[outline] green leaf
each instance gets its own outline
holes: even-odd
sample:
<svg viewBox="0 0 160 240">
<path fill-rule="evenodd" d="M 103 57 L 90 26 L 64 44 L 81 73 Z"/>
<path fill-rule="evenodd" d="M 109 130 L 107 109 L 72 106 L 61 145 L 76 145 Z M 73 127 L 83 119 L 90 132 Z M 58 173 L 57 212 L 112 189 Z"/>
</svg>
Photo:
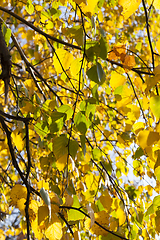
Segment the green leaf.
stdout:
<svg viewBox="0 0 160 240">
<path fill-rule="evenodd" d="M 9 28 L 6 29 L 5 37 L 5 41 L 8 47 L 9 44 L 9 41 L 11 37 L 11 29 Z"/>
<path fill-rule="evenodd" d="M 32 3 L 32 0 L 27 0 L 26 11 L 31 15 L 34 11 L 34 7 Z"/>
<path fill-rule="evenodd" d="M 150 102 L 150 106 L 151 110 L 156 117 L 156 118 L 160 118 L 160 96 L 153 96 L 155 97 L 151 97 Z"/>
<path fill-rule="evenodd" d="M 144 155 L 144 152 L 142 148 L 140 146 L 136 151 L 133 157 L 135 159 L 137 159 Z"/>
<path fill-rule="evenodd" d="M 60 195 L 61 192 L 58 186 L 53 184 L 52 182 L 49 182 L 49 185 L 52 191 L 58 195 Z"/>
<path fill-rule="evenodd" d="M 113 174 L 112 173 L 112 167 L 111 163 L 109 163 L 105 161 L 104 160 L 103 164 L 109 175 Z"/>
<path fill-rule="evenodd" d="M 83 134 L 85 134 L 88 128 L 88 124 L 87 120 L 85 116 L 82 112 L 78 112 L 76 115 L 74 120 L 76 128 Z"/>
<path fill-rule="evenodd" d="M 155 172 L 154 173 L 158 181 L 159 180 L 160 182 L 160 166 L 158 166 L 155 170 Z"/>
<path fill-rule="evenodd" d="M 67 115 L 66 120 L 68 120 L 72 117 L 73 113 L 73 111 L 71 107 L 67 105 L 63 105 L 57 109 L 58 112 L 65 113 Z"/>
<path fill-rule="evenodd" d="M 34 127 L 35 130 L 39 135 L 42 139 L 49 133 L 47 124 L 44 122 L 37 122 L 35 126 Z"/>
<path fill-rule="evenodd" d="M 154 205 L 153 204 L 147 209 L 147 213 L 146 211 L 145 216 L 147 216 L 154 213 Z"/>
<path fill-rule="evenodd" d="M 103 59 L 104 61 L 106 59 L 107 55 L 107 45 L 103 37 L 100 39 L 100 50 L 99 57 Z"/>
<path fill-rule="evenodd" d="M 104 82 L 106 78 L 105 74 L 102 67 L 100 63 L 97 62 L 97 72 L 99 84 L 102 85 Z"/>
<path fill-rule="evenodd" d="M 94 148 L 92 153 L 93 155 L 93 159 L 97 161 L 100 161 L 102 156 L 102 154 L 100 150 L 101 149 L 95 148 Z"/>
<path fill-rule="evenodd" d="M 121 95 L 123 90 L 123 85 L 122 85 L 118 87 L 117 87 L 114 92 L 114 95 Z"/>
<path fill-rule="evenodd" d="M 49 112 L 54 110 L 55 109 L 56 101 L 55 100 L 51 100 L 47 99 L 43 105 L 42 107 L 46 112 L 50 111 Z"/>
<path fill-rule="evenodd" d="M 70 140 L 69 145 L 69 152 L 72 158 L 75 159 L 79 146 L 77 141 L 73 140 Z"/>
<path fill-rule="evenodd" d="M 80 220 L 85 218 L 85 215 L 78 211 L 79 210 L 70 209 L 68 213 L 68 221 L 75 221 Z M 79 203 L 78 197 L 75 195 L 73 197 L 73 203 L 72 207 L 79 208 L 81 207 Z"/>
<path fill-rule="evenodd" d="M 54 133 L 60 131 L 63 127 L 66 117 L 66 113 L 56 112 L 55 112 L 51 114 L 51 117 L 52 123 L 51 123 L 49 128 L 51 133 Z"/>
<path fill-rule="evenodd" d="M 81 144 L 84 156 L 85 156 L 86 152 L 85 138 L 85 135 L 80 135 Z"/>
<path fill-rule="evenodd" d="M 76 27 L 69 28 L 67 31 L 67 35 L 71 36 L 71 38 L 75 39 L 78 45 L 81 46 L 82 46 L 84 42 L 83 37 L 83 30 L 81 26 L 74 26 Z"/>
<path fill-rule="evenodd" d="M 105 210 L 105 209 L 102 204 L 99 198 L 98 201 L 97 200 L 96 204 L 98 208 L 100 212 L 101 211 Z"/>
<path fill-rule="evenodd" d="M 92 94 L 95 99 L 96 99 L 98 104 L 99 104 L 99 100 L 98 89 L 98 84 L 97 84 L 92 88 L 91 92 L 92 90 Z"/>
<path fill-rule="evenodd" d="M 90 104 L 88 101 L 87 105 L 85 113 L 86 111 L 86 113 L 87 118 L 91 119 L 89 120 L 92 121 L 92 118 L 95 113 L 96 109 L 96 105 L 94 104 Z"/>
<path fill-rule="evenodd" d="M 105 74 L 100 63 L 97 62 L 97 64 L 93 66 L 87 71 L 87 75 L 90 80 L 99 84 L 100 85 L 102 85 L 104 83 L 105 79 Z"/>
<path fill-rule="evenodd" d="M 56 158 L 57 159 L 58 159 L 63 155 L 67 152 L 66 151 L 68 143 L 68 137 L 67 139 L 66 135 L 61 135 L 61 136 L 56 138 L 53 143 L 53 151 Z"/>
<path fill-rule="evenodd" d="M 154 196 L 153 203 L 154 210 L 155 212 L 160 205 L 160 195 L 155 197 Z"/>
</svg>

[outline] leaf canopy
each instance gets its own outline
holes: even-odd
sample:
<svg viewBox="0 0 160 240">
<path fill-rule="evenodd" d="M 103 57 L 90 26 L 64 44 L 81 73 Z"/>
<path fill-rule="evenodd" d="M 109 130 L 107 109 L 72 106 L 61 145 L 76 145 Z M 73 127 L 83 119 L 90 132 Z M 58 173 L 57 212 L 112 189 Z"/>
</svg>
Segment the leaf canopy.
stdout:
<svg viewBox="0 0 160 240">
<path fill-rule="evenodd" d="M 160 5 L 159 0 L 82 0 L 30 1 L 0 0 L 0 60 L 0 216 L 0 239 L 17 239 L 54 240 L 75 239 L 110 240 L 114 239 L 137 240 L 158 239 L 160 234 L 160 123 L 160 48 L 159 27 L 160 17 L 159 13 Z"/>
</svg>

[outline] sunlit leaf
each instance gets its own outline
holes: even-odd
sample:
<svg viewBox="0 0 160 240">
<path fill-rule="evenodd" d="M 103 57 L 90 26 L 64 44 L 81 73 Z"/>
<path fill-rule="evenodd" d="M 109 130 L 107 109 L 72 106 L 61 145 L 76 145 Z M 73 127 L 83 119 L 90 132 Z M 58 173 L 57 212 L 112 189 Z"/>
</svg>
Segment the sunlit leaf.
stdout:
<svg viewBox="0 0 160 240">
<path fill-rule="evenodd" d="M 85 116 L 82 112 L 78 112 L 75 117 L 75 124 L 78 130 L 83 134 L 85 134 L 87 130 L 88 126 L 88 122 Z"/>
<path fill-rule="evenodd" d="M 67 115 L 66 120 L 68 120 L 72 117 L 73 111 L 71 107 L 67 105 L 62 105 L 62 106 L 58 108 L 58 112 L 65 113 Z"/>
<path fill-rule="evenodd" d="M 68 213 L 68 220 L 71 221 L 76 221 L 81 219 L 85 219 L 83 218 L 85 217 L 83 213 L 79 212 L 78 210 L 70 209 Z M 74 196 L 73 199 L 73 203 L 72 207 L 79 208 L 80 206 L 79 201 L 77 196 Z"/>
<path fill-rule="evenodd" d="M 55 53 L 53 59 L 55 69 L 56 69 L 57 74 L 62 73 L 64 68 L 65 72 L 68 68 L 69 69 L 70 66 L 74 59 L 73 60 L 73 55 L 69 52 L 63 49 L 57 49 L 56 51 L 56 55 Z"/>
<path fill-rule="evenodd" d="M 124 84 L 125 84 L 126 80 L 126 78 L 122 75 L 116 72 L 112 72 L 111 75 L 111 77 L 110 84 L 113 89 L 115 89 L 120 86 Z"/>
<path fill-rule="evenodd" d="M 11 135 L 14 142 L 19 152 L 22 152 L 20 151 L 24 150 L 25 146 L 25 142 L 23 140 L 24 137 L 23 134 L 16 130 L 12 132 L 12 135 Z"/>
<path fill-rule="evenodd" d="M 153 5 L 156 9 L 160 9 L 160 4 L 159 0 L 154 0 Z"/>
<path fill-rule="evenodd" d="M 34 7 L 31 0 L 27 0 L 26 11 L 31 15 L 34 11 Z"/>
<path fill-rule="evenodd" d="M 123 7 L 123 11 L 122 13 L 125 19 L 127 19 L 129 17 L 136 11 L 139 6 L 141 2 L 141 0 L 119 0 L 119 4 Z"/>
<path fill-rule="evenodd" d="M 160 181 L 160 167 L 159 165 L 156 169 L 155 167 L 155 172 L 154 172 L 157 179 L 158 180 Z"/>
<path fill-rule="evenodd" d="M 140 131 L 138 135 L 138 141 L 140 145 L 143 149 L 147 147 L 148 146 L 152 146 L 153 143 L 158 141 L 160 138 L 159 134 L 158 132 L 148 131 L 150 130 L 146 130 L 144 131 Z"/>
<path fill-rule="evenodd" d="M 116 212 L 117 216 L 119 219 L 119 224 L 120 226 L 124 224 L 126 220 L 126 215 L 124 211 L 120 208 L 118 208 L 118 210 Z"/>
<path fill-rule="evenodd" d="M 160 97 L 159 96 L 155 96 L 151 98 L 150 101 L 150 106 L 151 110 L 156 117 L 159 118 L 160 118 Z"/>
<path fill-rule="evenodd" d="M 3 26 L 2 30 L 3 28 L 3 32 L 6 44 L 7 44 L 8 47 L 11 36 L 11 29 L 9 28 L 7 28 L 3 23 L 2 28 Z"/>
</svg>

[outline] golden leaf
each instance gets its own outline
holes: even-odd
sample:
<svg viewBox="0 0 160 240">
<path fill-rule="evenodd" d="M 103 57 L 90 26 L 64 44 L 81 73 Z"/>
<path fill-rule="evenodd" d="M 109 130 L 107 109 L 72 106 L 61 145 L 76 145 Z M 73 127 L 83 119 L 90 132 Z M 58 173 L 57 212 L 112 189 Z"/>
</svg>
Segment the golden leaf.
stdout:
<svg viewBox="0 0 160 240">
<path fill-rule="evenodd" d="M 56 51 L 56 55 L 55 53 L 53 59 L 55 69 L 57 73 L 58 74 L 63 72 L 63 68 L 66 72 L 67 68 L 68 70 L 70 66 L 74 59 L 72 54 L 67 51 L 63 49 L 57 49 Z M 60 60 L 60 62 L 59 61 L 58 59 L 61 59 Z M 57 55 L 58 57 L 57 59 Z M 61 62 L 61 65 L 60 63 Z"/>
<path fill-rule="evenodd" d="M 134 56 L 130 55 L 126 55 L 124 59 L 123 64 L 125 68 L 130 70 L 131 69 L 136 65 Z"/>
<path fill-rule="evenodd" d="M 116 212 L 117 216 L 119 220 L 119 224 L 120 226 L 125 223 L 126 217 L 126 216 L 123 210 L 121 209 L 123 208 L 118 208 L 118 210 Z"/>
<path fill-rule="evenodd" d="M 138 8 L 141 2 L 141 0 L 119 0 L 119 4 L 123 7 L 123 11 L 122 14 L 124 17 L 126 19 L 132 15 Z"/>
<path fill-rule="evenodd" d="M 22 133 L 19 133 L 19 130 L 17 129 L 13 131 L 11 135 L 14 143 L 15 143 L 16 146 L 19 152 L 22 152 L 20 151 L 24 150 L 25 142 L 23 139 L 24 137 Z"/>
<path fill-rule="evenodd" d="M 118 73 L 113 71 L 111 74 L 110 84 L 113 89 L 113 90 L 122 85 L 125 84 L 126 80 L 126 78 L 122 75 Z"/>
<path fill-rule="evenodd" d="M 62 238 L 62 227 L 61 223 L 59 219 L 56 215 L 57 214 L 52 214 L 52 224 L 45 230 L 45 234 L 48 239 L 51 240 L 58 240 Z"/>
<path fill-rule="evenodd" d="M 27 197 L 27 191 L 26 187 L 23 186 L 19 184 L 16 184 L 12 189 L 10 195 L 10 197 L 12 201 L 11 203 L 14 205 L 16 205 L 17 201 L 22 198 L 26 199 Z"/>
</svg>

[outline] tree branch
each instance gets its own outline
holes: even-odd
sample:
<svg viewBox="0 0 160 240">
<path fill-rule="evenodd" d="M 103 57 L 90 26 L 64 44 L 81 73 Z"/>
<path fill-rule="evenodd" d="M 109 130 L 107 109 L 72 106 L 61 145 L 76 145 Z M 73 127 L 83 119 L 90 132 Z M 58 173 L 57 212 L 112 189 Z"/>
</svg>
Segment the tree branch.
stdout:
<svg viewBox="0 0 160 240">
<path fill-rule="evenodd" d="M 56 38 L 52 36 L 51 36 L 48 34 L 39 29 L 29 22 L 19 16 L 13 12 L 5 8 L 0 6 L 0 10 L 5 12 L 14 17 L 28 26 L 34 30 L 47 38 L 48 38 L 54 41 L 62 44 L 66 46 L 80 50 L 82 50 L 82 48 L 78 46 L 68 43 L 62 40 Z"/>
</svg>

